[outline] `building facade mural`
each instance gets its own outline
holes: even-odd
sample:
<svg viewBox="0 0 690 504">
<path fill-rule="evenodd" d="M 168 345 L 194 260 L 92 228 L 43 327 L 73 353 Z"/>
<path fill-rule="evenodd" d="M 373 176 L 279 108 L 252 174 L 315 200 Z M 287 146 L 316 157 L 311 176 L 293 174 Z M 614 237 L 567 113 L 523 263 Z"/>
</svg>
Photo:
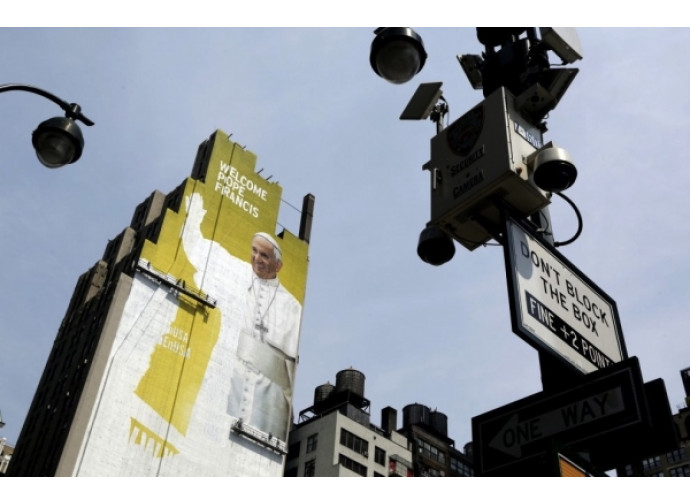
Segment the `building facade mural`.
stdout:
<svg viewBox="0 0 690 504">
<path fill-rule="evenodd" d="M 156 241 L 145 241 L 122 312 L 74 470 L 75 475 L 205 476 L 220 475 L 281 475 L 291 411 L 307 270 L 308 244 L 285 230 L 275 236 L 282 188 L 254 172 L 255 155 L 217 134 L 203 177 L 186 179 L 178 211 L 165 209 Z"/>
</svg>

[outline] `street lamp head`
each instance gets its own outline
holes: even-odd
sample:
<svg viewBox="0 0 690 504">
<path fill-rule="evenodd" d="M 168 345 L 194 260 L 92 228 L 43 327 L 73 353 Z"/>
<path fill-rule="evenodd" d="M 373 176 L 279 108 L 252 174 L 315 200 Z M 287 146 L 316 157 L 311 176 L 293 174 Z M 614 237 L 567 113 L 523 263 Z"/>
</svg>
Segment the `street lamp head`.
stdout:
<svg viewBox="0 0 690 504">
<path fill-rule="evenodd" d="M 80 158 L 85 143 L 81 132 L 75 121 L 79 120 L 87 126 L 91 126 L 95 123 L 81 113 L 81 107 L 75 103 L 69 103 L 49 92 L 34 86 L 19 84 L 1 84 L 0 93 L 11 91 L 20 91 L 27 92 L 41 96 L 55 103 L 65 111 L 65 117 L 56 117 L 41 123 L 33 133 L 32 142 L 40 162 L 48 168 L 57 168 L 75 162 Z"/>
<path fill-rule="evenodd" d="M 421 70 L 425 62 L 427 55 L 424 49 L 421 37 L 413 30 L 409 28 L 379 28 L 374 32 L 376 36 L 371 44 L 370 61 L 371 65 L 376 74 L 388 81 L 397 84 L 408 82 Z"/>
<path fill-rule="evenodd" d="M 83 136 L 80 129 L 74 120 L 68 117 L 55 117 L 41 123 L 33 133 L 32 142 L 39 160 L 43 165 L 49 168 L 58 168 L 76 161 L 80 158 L 84 144 Z"/>
</svg>

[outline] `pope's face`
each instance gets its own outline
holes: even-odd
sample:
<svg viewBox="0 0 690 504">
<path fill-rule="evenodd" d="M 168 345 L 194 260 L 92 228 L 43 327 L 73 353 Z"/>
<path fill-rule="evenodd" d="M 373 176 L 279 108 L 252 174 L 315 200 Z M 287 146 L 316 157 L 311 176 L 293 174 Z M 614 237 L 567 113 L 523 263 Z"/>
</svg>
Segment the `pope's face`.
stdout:
<svg viewBox="0 0 690 504">
<path fill-rule="evenodd" d="M 281 262 L 276 261 L 274 247 L 270 242 L 260 237 L 254 237 L 252 241 L 252 245 L 251 262 L 253 270 L 257 276 L 263 279 L 270 279 L 275 278 L 282 265 Z"/>
</svg>

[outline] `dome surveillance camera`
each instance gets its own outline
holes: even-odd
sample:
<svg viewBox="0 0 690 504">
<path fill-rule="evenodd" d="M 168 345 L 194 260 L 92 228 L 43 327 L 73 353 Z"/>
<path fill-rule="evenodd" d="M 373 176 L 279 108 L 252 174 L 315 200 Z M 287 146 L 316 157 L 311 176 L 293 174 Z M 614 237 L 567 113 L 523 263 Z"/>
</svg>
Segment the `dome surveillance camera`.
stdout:
<svg viewBox="0 0 690 504">
<path fill-rule="evenodd" d="M 453 258 L 455 251 L 455 247 L 452 238 L 435 226 L 431 225 L 427 225 L 427 227 L 421 232 L 417 249 L 418 256 L 425 262 L 432 265 L 437 266 L 444 264 Z"/>
<path fill-rule="evenodd" d="M 535 185 L 544 191 L 558 193 L 572 186 L 577 176 L 577 171 L 569 153 L 560 147 L 550 146 L 539 151 L 534 159 L 534 173 L 533 178 Z"/>
</svg>

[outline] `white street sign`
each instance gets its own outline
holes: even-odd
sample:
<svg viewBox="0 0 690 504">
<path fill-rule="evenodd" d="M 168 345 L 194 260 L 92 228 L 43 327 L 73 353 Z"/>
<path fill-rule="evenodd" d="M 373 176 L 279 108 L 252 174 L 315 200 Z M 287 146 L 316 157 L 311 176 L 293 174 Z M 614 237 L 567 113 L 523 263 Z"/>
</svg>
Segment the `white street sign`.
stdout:
<svg viewBox="0 0 690 504">
<path fill-rule="evenodd" d="M 541 243 L 516 222 L 509 218 L 506 224 L 507 235 L 506 264 L 511 296 L 514 331 L 538 348 L 546 348 L 583 373 L 587 373 L 605 368 L 626 358 L 617 310 L 614 301 L 591 282 L 559 253 Z"/>
</svg>

